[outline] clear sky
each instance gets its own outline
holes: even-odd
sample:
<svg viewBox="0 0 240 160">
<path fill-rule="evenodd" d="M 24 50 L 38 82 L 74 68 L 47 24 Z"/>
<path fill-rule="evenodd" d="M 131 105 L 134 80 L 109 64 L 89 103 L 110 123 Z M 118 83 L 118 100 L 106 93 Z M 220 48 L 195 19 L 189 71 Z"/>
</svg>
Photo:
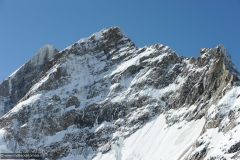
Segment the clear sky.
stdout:
<svg viewBox="0 0 240 160">
<path fill-rule="evenodd" d="M 200 48 L 209 47 L 214 47 L 219 44 L 223 44 L 229 51 L 235 64 L 240 68 L 240 0 L 0 0 L 0 81 L 6 78 L 16 69 L 32 57 L 40 47 L 46 44 L 51 44 L 61 50 L 78 40 L 106 27 L 115 26 L 121 27 L 125 34 L 129 37 L 140 47 L 147 45 L 158 43 L 162 43 L 168 45 L 180 55 L 198 57 Z"/>
</svg>

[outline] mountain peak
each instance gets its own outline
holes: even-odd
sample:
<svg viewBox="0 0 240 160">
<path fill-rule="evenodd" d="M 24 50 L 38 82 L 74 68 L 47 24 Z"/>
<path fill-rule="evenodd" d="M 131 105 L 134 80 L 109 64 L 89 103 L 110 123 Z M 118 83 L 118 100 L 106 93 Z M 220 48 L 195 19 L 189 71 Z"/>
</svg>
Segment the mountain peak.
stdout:
<svg viewBox="0 0 240 160">
<path fill-rule="evenodd" d="M 207 59 L 218 58 L 216 59 L 220 58 L 223 58 L 229 61 L 231 61 L 231 58 L 227 51 L 227 50 L 224 46 L 220 44 L 221 45 L 218 45 L 214 48 L 202 48 L 200 51 L 202 60 L 203 59 Z"/>
<path fill-rule="evenodd" d="M 119 27 L 109 27 L 111 28 L 107 28 L 100 30 L 100 31 L 93 34 L 89 37 L 89 39 L 93 39 L 97 41 L 100 40 L 105 39 L 109 37 L 117 37 L 121 38 L 125 37 L 125 36 Z"/>
<path fill-rule="evenodd" d="M 200 59 L 201 65 L 206 65 L 213 62 L 214 63 L 218 62 L 222 62 L 223 65 L 230 70 L 235 70 L 237 73 L 236 68 L 231 59 L 231 57 L 228 52 L 226 48 L 222 45 L 220 45 L 222 44 L 218 45 L 214 48 L 202 48 L 200 51 L 201 54 Z"/>
<path fill-rule="evenodd" d="M 125 46 L 128 47 L 136 47 L 134 43 L 126 36 L 123 33 L 119 27 L 110 27 L 112 28 L 108 28 L 100 30 L 100 31 L 93 34 L 88 37 L 84 38 L 81 39 L 72 45 L 68 47 L 64 50 L 62 51 L 67 51 L 71 50 L 70 52 L 74 53 L 78 52 L 79 53 L 86 53 L 94 51 L 94 52 L 98 51 L 102 51 L 110 53 L 111 51 L 119 49 Z"/>
<path fill-rule="evenodd" d="M 114 37 L 120 39 L 124 37 L 127 38 L 123 33 L 119 27 L 109 27 L 111 28 L 106 28 L 94 33 L 88 37 L 82 38 L 78 41 L 77 42 L 78 44 L 82 44 L 90 42 L 102 41 L 107 39 L 111 37 Z"/>
<path fill-rule="evenodd" d="M 36 55 L 9 78 L 0 85 L 0 151 L 3 145 L 12 152 L 19 153 L 31 151 L 40 153 L 44 158 L 57 159 L 70 159 L 95 160 L 118 159 L 123 155 L 123 160 L 130 159 L 156 160 L 161 159 L 167 160 L 188 159 L 222 159 L 226 157 L 238 155 L 239 148 L 240 117 L 239 113 L 240 107 L 239 102 L 240 90 L 238 78 L 226 49 L 221 45 L 211 49 L 201 49 L 201 56 L 197 59 L 180 57 L 167 46 L 159 44 L 137 49 L 130 39 L 126 37 L 118 27 L 112 27 L 95 33 L 88 37 L 81 40 L 59 53 L 53 46 L 47 45 L 40 49 Z M 223 157 L 215 157 L 213 148 Z M 1 131 L 4 131 L 4 138 L 1 138 Z M 173 158 L 172 151 L 177 151 Z M 215 145 L 218 140 L 220 145 Z"/>
</svg>

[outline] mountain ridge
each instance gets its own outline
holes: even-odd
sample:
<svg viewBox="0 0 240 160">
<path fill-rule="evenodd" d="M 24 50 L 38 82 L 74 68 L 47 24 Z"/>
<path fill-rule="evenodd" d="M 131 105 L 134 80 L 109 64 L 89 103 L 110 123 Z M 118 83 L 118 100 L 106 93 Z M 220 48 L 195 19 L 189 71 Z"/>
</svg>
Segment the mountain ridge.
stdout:
<svg viewBox="0 0 240 160">
<path fill-rule="evenodd" d="M 238 128 L 239 119 L 238 108 L 238 92 L 240 95 L 239 82 L 239 73 L 235 68 L 225 48 L 221 45 L 211 49 L 201 49 L 199 58 L 188 58 L 179 56 L 167 46 L 159 44 L 141 48 L 137 47 L 130 39 L 126 37 L 118 27 L 105 29 L 77 42 L 61 51 L 51 49 L 53 54 L 34 63 L 26 63 L 23 68 L 17 71 L 12 77 L 0 84 L 0 106 L 1 110 L 0 127 L 4 131 L 6 146 L 14 152 L 26 152 L 30 150 L 34 152 L 39 152 L 47 159 L 81 159 L 108 160 L 120 158 L 125 159 L 156 159 L 160 157 L 164 159 L 186 159 L 228 158 L 230 153 L 237 157 L 239 149 L 232 141 L 224 142 L 229 152 L 218 151 L 214 156 L 211 146 L 214 142 L 208 139 L 199 139 L 204 136 L 209 136 L 210 131 L 225 139 L 222 133 L 235 135 Z M 149 154 L 142 154 L 137 145 L 144 145 L 143 140 L 151 138 L 152 134 L 139 135 L 139 131 L 145 132 L 145 128 L 154 121 L 159 125 L 150 129 L 153 134 L 159 129 L 159 135 L 167 133 L 164 128 L 180 136 L 188 131 L 195 136 L 191 139 L 184 135 L 182 141 L 176 139 L 177 144 L 183 145 L 175 157 L 168 154 L 159 156 L 158 152 L 170 153 L 170 149 L 178 149 L 171 145 L 166 148 L 160 144 L 159 151 L 155 152 L 153 157 Z M 126 152 L 118 147 L 116 153 L 116 144 L 121 141 L 125 147 L 130 147 L 129 143 L 136 135 L 141 136 L 141 140 L 137 141 L 134 149 Z M 46 57 L 48 50 L 40 53 Z M 190 131 L 185 125 L 196 129 Z M 219 133 L 214 131 L 215 127 L 219 129 Z M 171 135 L 166 141 L 174 139 Z M 225 100 L 231 98 L 231 103 Z M 150 151 L 156 150 L 150 147 Z M 216 144 L 216 149 L 220 148 Z"/>
</svg>

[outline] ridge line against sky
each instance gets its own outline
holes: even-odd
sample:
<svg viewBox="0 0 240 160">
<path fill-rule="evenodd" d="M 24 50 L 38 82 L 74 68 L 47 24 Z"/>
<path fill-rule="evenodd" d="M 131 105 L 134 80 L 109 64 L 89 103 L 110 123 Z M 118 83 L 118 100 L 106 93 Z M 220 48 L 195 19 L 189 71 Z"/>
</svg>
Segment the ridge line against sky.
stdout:
<svg viewBox="0 0 240 160">
<path fill-rule="evenodd" d="M 180 1 L 166 0 L 150 0 L 130 1 L 126 0 L 118 1 L 105 0 L 104 3 L 99 1 L 57 0 L 37 0 L 39 1 L 25 0 L 18 1 L 12 0 L 0 0 L 0 81 L 7 78 L 10 74 L 34 56 L 40 47 L 46 44 L 51 44 L 60 50 L 77 41 L 81 38 L 86 37 L 104 28 L 115 26 L 119 26 L 123 31 L 137 46 L 141 47 L 158 43 L 164 44 L 169 46 L 179 54 L 188 57 L 198 57 L 201 48 L 211 48 L 215 47 L 219 44 L 223 44 L 228 50 L 234 63 L 239 68 L 240 52 L 240 1 L 236 0 L 227 1 L 223 0 L 204 0 L 200 1 L 194 0 L 184 0 Z"/>
</svg>

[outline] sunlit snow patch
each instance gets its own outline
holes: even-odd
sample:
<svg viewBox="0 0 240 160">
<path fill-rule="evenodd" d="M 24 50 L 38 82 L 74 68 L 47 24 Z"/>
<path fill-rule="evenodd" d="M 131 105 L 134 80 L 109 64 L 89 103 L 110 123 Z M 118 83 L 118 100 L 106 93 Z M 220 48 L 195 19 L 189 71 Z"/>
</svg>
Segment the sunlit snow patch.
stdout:
<svg viewBox="0 0 240 160">
<path fill-rule="evenodd" d="M 122 156 L 122 160 L 150 160 L 148 159 L 155 160 L 176 160 L 181 158 L 190 148 L 201 134 L 203 128 L 205 123 L 205 119 L 203 118 L 199 120 L 188 122 L 184 121 L 169 127 L 167 126 L 165 116 L 161 114 L 159 117 L 146 124 L 143 128 L 140 129 L 132 135 L 124 140 L 122 150 L 121 149 Z M 98 154 L 93 160 L 111 160 L 116 159 L 116 150 L 112 150 L 105 154 Z"/>
</svg>

